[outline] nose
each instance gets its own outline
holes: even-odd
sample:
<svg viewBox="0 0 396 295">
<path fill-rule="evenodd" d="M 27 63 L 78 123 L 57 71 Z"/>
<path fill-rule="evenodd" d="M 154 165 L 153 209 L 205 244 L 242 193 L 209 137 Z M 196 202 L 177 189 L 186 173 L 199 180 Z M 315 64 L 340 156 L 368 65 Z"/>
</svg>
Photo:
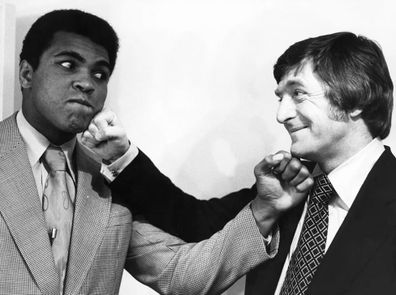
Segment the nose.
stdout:
<svg viewBox="0 0 396 295">
<path fill-rule="evenodd" d="M 292 98 L 286 95 L 285 95 L 279 103 L 278 109 L 277 112 L 277 121 L 282 124 L 283 124 L 296 116 L 296 107 L 295 103 L 292 99 Z"/>
<path fill-rule="evenodd" d="M 82 75 L 73 81 L 73 87 L 78 90 L 82 92 L 87 94 L 91 94 L 94 90 L 95 89 L 91 78 L 87 75 Z"/>
</svg>

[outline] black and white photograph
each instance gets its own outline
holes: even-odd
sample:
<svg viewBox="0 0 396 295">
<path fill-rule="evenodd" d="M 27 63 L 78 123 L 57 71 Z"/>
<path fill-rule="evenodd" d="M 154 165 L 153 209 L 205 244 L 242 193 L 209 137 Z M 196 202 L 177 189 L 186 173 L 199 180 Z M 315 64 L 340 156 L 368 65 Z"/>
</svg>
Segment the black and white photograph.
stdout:
<svg viewBox="0 0 396 295">
<path fill-rule="evenodd" d="M 0 0 L 0 294 L 123 295 L 264 295 L 396 295 L 396 141 L 393 94 L 396 72 L 396 4 L 389 0 L 161 0 Z"/>
</svg>

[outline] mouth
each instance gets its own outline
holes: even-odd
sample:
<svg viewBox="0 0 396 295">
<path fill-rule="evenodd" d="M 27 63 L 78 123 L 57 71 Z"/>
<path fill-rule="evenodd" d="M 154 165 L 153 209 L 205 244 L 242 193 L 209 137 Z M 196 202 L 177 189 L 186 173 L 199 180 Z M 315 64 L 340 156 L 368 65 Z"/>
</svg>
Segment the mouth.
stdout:
<svg viewBox="0 0 396 295">
<path fill-rule="evenodd" d="M 303 129 L 308 128 L 308 126 L 285 126 L 287 130 L 289 133 L 290 134 L 294 133 Z"/>
<path fill-rule="evenodd" d="M 75 98 L 72 98 L 68 100 L 68 103 L 77 104 L 79 104 L 90 108 L 94 108 L 93 107 L 89 102 L 87 99 L 79 97 Z"/>
</svg>

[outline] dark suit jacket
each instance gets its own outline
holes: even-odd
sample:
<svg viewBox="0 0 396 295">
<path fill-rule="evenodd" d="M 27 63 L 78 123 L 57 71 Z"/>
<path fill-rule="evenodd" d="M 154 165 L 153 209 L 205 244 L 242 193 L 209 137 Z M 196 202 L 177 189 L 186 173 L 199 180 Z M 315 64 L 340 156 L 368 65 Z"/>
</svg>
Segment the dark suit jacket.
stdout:
<svg viewBox="0 0 396 295">
<path fill-rule="evenodd" d="M 115 180 L 111 185 L 111 189 L 119 195 L 127 195 L 129 199 L 116 200 L 127 205 L 134 215 L 138 215 L 143 214 L 152 224 L 180 237 L 189 242 L 194 242 L 209 238 L 213 234 L 224 227 L 227 222 L 236 216 L 243 207 L 256 196 L 256 189 L 254 185 L 251 189 L 243 189 L 220 198 L 213 198 L 209 200 L 200 200 L 184 192 L 173 184 L 170 179 L 161 173 L 147 156 L 140 150 L 138 155 L 133 161 Z"/>
<path fill-rule="evenodd" d="M 387 294 L 396 294 L 396 160 L 388 146 L 370 172 L 326 254 L 306 294 L 352 294 L 358 295 Z M 231 194 L 219 199 L 212 199 L 208 201 L 201 201 L 183 192 L 172 184 L 168 178 L 161 174 L 144 154 L 140 153 L 138 157 L 116 180 L 112 185 L 112 189 L 122 191 L 134 190 L 136 199 L 128 199 L 129 204 L 137 205 L 134 209 L 145 215 L 154 224 L 187 240 L 197 240 L 206 237 L 223 225 L 247 202 L 255 196 L 255 189 L 245 189 Z M 264 263 L 250 272 L 247 277 L 246 294 L 273 294 L 275 289 L 299 219 L 304 205 L 300 205 L 292 210 L 279 221 L 281 234 L 279 254 L 273 259 Z"/>
</svg>

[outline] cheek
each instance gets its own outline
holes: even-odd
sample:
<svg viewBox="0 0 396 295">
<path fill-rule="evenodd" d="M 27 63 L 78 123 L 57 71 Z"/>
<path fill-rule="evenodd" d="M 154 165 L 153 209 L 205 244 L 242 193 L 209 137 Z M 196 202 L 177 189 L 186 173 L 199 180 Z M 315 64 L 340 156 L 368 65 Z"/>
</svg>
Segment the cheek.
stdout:
<svg viewBox="0 0 396 295">
<path fill-rule="evenodd" d="M 67 94 L 66 94 L 63 86 L 58 83 L 51 81 L 51 79 L 48 79 L 48 80 L 43 83 L 42 83 L 36 87 L 35 95 L 37 99 L 41 101 L 42 104 L 47 105 L 51 105 L 54 107 L 61 104 Z"/>
<path fill-rule="evenodd" d="M 102 109 L 107 96 L 107 87 L 103 87 L 105 88 L 101 88 L 97 89 L 97 92 L 95 98 L 95 105 L 97 109 Z"/>
<path fill-rule="evenodd" d="M 328 113 L 321 108 L 316 105 L 311 103 L 311 104 L 305 106 L 305 108 L 301 110 L 300 116 L 300 120 L 301 120 L 303 124 L 308 125 L 310 132 L 313 137 L 322 139 L 330 135 L 332 131 L 332 126 L 333 120 L 329 118 Z"/>
</svg>

